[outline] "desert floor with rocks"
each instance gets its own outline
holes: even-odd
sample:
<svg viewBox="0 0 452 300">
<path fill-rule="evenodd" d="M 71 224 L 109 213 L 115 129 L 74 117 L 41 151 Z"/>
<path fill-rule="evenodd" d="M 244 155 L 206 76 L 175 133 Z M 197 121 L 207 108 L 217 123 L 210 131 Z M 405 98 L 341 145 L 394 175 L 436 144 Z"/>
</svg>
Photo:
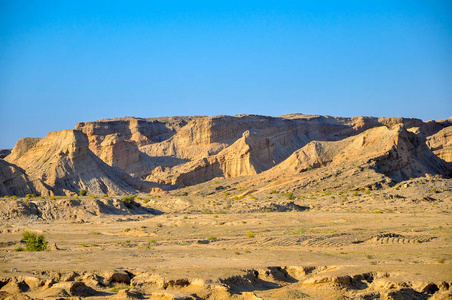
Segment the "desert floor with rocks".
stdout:
<svg viewBox="0 0 452 300">
<path fill-rule="evenodd" d="M 44 138 L 21 138 L 14 148 L 0 152 L 0 299 L 85 298 L 102 299 L 452 299 L 452 179 L 452 119 L 425 122 L 414 118 L 337 117 L 295 114 L 276 117 L 255 115 L 142 118 L 131 117 L 79 123 L 72 129 L 51 132 Z M 23 232 L 44 236 L 49 245 L 44 252 L 17 251 L 25 247 L 32 251 L 30 234 L 25 240 Z"/>
<path fill-rule="evenodd" d="M 395 187 L 376 190 L 348 191 L 302 194 L 294 196 L 275 192 L 257 196 L 236 196 L 218 192 L 210 195 L 192 195 L 193 187 L 160 196 L 140 195 L 135 200 L 137 204 L 131 210 L 120 205 L 120 196 L 103 197 L 99 196 L 42 198 L 20 199 L 2 201 L 17 204 L 2 212 L 28 215 L 8 220 L 4 214 L 0 229 L 1 286 L 0 297 L 9 299 L 86 297 L 90 299 L 122 298 L 163 299 L 447 299 L 451 297 L 452 263 L 452 181 L 448 179 L 415 178 L 401 183 Z M 42 252 L 17 252 L 23 230 L 45 235 L 50 249 Z M 216 190 L 226 182 L 214 180 L 196 188 L 202 194 L 204 190 Z M 41 206 L 41 218 L 37 218 L 25 210 L 31 202 Z M 60 215 L 56 218 L 51 202 L 55 203 Z M 116 206 L 117 210 L 105 213 L 108 206 Z"/>
</svg>

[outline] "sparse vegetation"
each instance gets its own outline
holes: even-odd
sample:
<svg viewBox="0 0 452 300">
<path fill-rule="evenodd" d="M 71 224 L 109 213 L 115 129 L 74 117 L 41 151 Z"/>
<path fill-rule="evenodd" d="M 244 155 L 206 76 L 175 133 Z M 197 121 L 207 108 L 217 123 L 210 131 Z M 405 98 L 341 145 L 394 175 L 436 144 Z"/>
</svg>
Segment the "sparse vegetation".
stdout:
<svg viewBox="0 0 452 300">
<path fill-rule="evenodd" d="M 251 231 L 249 231 L 246 235 L 246 237 L 250 238 L 254 238 L 255 237 L 255 233 Z"/>
<path fill-rule="evenodd" d="M 81 189 L 79 193 L 80 196 L 86 196 L 87 194 L 87 190 L 83 189 Z"/>
<path fill-rule="evenodd" d="M 308 229 L 305 227 L 301 227 L 303 228 L 300 228 L 294 231 L 294 234 L 301 234 L 306 233 Z"/>
<path fill-rule="evenodd" d="M 294 196 L 292 192 L 288 192 L 287 194 L 286 192 L 286 198 L 289 200 L 293 200 L 294 198 Z"/>
<path fill-rule="evenodd" d="M 24 231 L 22 234 L 22 241 L 26 241 L 26 245 L 25 249 L 20 247 L 14 250 L 17 251 L 42 251 L 46 250 L 47 246 L 44 235 L 36 235 L 36 234 L 29 231 Z"/>
<path fill-rule="evenodd" d="M 121 290 L 129 288 L 131 286 L 124 284 L 123 284 L 119 286 L 116 286 L 109 291 L 115 293 L 116 293 L 120 291 Z"/>
<path fill-rule="evenodd" d="M 127 195 L 122 198 L 122 200 L 125 206 L 130 209 L 134 206 L 135 203 L 136 205 L 135 198 L 137 196 L 133 195 Z"/>
</svg>

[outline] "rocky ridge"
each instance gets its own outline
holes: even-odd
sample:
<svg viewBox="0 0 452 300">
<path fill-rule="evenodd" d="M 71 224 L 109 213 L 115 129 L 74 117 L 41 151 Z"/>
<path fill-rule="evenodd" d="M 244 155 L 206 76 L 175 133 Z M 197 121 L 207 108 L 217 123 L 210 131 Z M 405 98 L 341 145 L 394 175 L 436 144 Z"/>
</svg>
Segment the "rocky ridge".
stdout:
<svg viewBox="0 0 452 300">
<path fill-rule="evenodd" d="M 43 139 L 25 138 L 18 141 L 14 149 L 1 163 L 1 195 L 24 195 L 31 192 L 41 195 L 56 195 L 77 193 L 83 188 L 94 194 L 122 194 L 155 191 L 169 191 L 175 188 L 199 184 L 217 178 L 249 177 L 259 175 L 266 180 L 279 178 L 282 171 L 286 175 L 301 175 L 308 170 L 327 167 L 333 169 L 362 165 L 366 172 L 372 173 L 380 182 L 383 175 L 389 183 L 429 174 L 449 177 L 452 173 L 450 150 L 450 120 L 424 122 L 418 119 L 361 117 L 347 118 L 292 114 L 278 117 L 251 115 L 200 117 L 171 117 L 147 119 L 127 118 L 78 123 L 75 130 L 52 132 Z"/>
<path fill-rule="evenodd" d="M 38 298 L 97 297 L 107 296 L 111 299 L 266 299 L 297 299 L 315 296 L 324 299 L 336 299 L 353 297 L 354 299 L 446 299 L 451 296 L 451 288 L 452 282 L 428 282 L 423 281 L 407 282 L 399 280 L 391 274 L 380 272 L 370 272 L 352 275 L 334 274 L 327 274 L 337 267 L 317 266 L 274 266 L 263 268 L 237 271 L 236 275 L 207 280 L 202 278 L 167 278 L 157 273 L 128 270 L 114 270 L 97 273 L 82 271 L 61 273 L 57 272 L 42 272 L 37 276 L 19 276 L 0 278 L 0 297 L 7 299 L 15 299 L 19 297 L 26 299 Z M 326 293 L 331 296 L 325 298 Z"/>
</svg>

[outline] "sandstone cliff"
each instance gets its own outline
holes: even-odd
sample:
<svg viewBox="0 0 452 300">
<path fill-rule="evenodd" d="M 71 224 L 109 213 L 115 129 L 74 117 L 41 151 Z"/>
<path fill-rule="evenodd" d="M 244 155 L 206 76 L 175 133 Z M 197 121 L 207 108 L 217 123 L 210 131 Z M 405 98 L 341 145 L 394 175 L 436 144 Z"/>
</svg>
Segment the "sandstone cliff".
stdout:
<svg viewBox="0 0 452 300">
<path fill-rule="evenodd" d="M 163 118 L 152 118 L 146 119 L 128 118 L 78 123 L 76 129 L 82 131 L 88 136 L 89 142 L 89 147 L 93 153 L 110 166 L 117 167 L 129 174 L 137 178 L 150 174 L 150 171 L 159 165 L 172 166 L 181 162 L 165 155 L 158 157 L 151 157 L 145 154 L 139 147 L 164 141 L 171 137 L 189 122 L 199 117 L 165 117 Z"/>
<path fill-rule="evenodd" d="M 78 123 L 75 130 L 52 132 L 43 139 L 25 138 L 19 140 L 11 153 L 5 159 L 9 164 L 3 163 L 0 179 L 3 194 L 34 192 L 38 194 L 65 194 L 85 189 L 94 194 L 130 193 L 137 190 L 148 192 L 155 188 L 166 189 L 202 183 L 217 177 L 230 178 L 244 176 L 255 176 L 264 172 L 267 181 L 283 175 L 300 174 L 311 168 L 340 168 L 367 165 L 368 177 L 384 182 L 387 178 L 396 181 L 429 173 L 449 176 L 451 156 L 451 119 L 425 122 L 417 119 L 359 117 L 347 118 L 311 115 L 291 114 L 278 117 L 251 115 L 223 116 L 171 117 L 145 119 L 125 118 Z"/>
<path fill-rule="evenodd" d="M 173 166 L 161 165 L 153 170 L 146 180 L 179 186 L 190 185 L 204 182 L 216 177 L 233 177 L 256 174 L 269 169 L 286 159 L 295 151 L 304 146 L 311 141 L 341 140 L 360 133 L 370 128 L 383 125 L 389 126 L 400 124 L 408 128 L 421 126 L 423 122 L 417 119 L 360 117 L 354 118 L 339 118 L 324 116 L 311 116 L 295 114 L 278 117 L 273 117 L 246 115 L 232 117 L 228 116 L 219 116 L 196 119 L 189 123 L 169 139 L 163 142 L 140 147 L 141 150 L 151 157 L 156 156 L 160 157 L 171 156 L 177 157 L 189 162 Z"/>
<path fill-rule="evenodd" d="M 28 194 L 38 194 L 34 186 L 30 181 L 28 177 L 23 170 L 16 166 L 5 161 L 0 159 L 0 195 L 6 195 L 10 196 L 15 195 L 22 197 Z"/>
<path fill-rule="evenodd" d="M 34 138 L 26 137 L 18 140 L 15 146 L 8 157 L 8 160 L 13 161 L 18 159 L 23 155 L 30 149 L 34 147 L 41 139 L 39 138 Z"/>
<path fill-rule="evenodd" d="M 383 126 L 370 129 L 356 136 L 350 137 L 340 141 L 314 141 L 294 153 L 286 160 L 268 172 L 275 174 L 296 174 L 310 169 L 329 166 L 342 168 L 347 167 L 352 168 L 367 165 L 376 171 L 397 181 L 405 180 L 411 177 L 418 177 L 427 174 L 442 174 L 451 175 L 452 168 L 433 154 L 422 139 L 404 129 L 400 124 L 390 128 Z"/>
<path fill-rule="evenodd" d="M 261 136 L 254 130 L 248 130 L 243 133 L 242 137 L 238 139 L 230 146 L 224 149 L 217 154 L 206 158 L 196 159 L 188 163 L 164 170 L 163 168 L 157 168 L 151 175 L 147 177 L 147 180 L 180 186 L 181 185 L 191 185 L 207 181 L 216 177 L 224 177 L 228 178 L 246 175 L 252 175 L 257 174 L 274 166 L 275 162 L 273 156 L 274 145 L 268 138 Z"/>
<path fill-rule="evenodd" d="M 23 169 L 31 181 L 38 194 L 46 195 L 51 194 L 66 194 L 72 192 L 77 192 L 81 189 L 85 189 L 90 193 L 96 194 L 113 193 L 129 193 L 136 190 L 120 178 L 125 175 L 119 170 L 112 168 L 104 163 L 89 150 L 87 136 L 80 131 L 74 130 L 63 130 L 65 131 L 52 132 L 38 142 L 33 146 L 19 156 L 8 156 L 5 160 Z M 38 181 L 42 182 L 44 186 L 38 186 L 34 183 Z M 14 153 L 19 151 L 12 150 Z"/>
<path fill-rule="evenodd" d="M 448 162 L 452 162 L 452 126 L 444 128 L 435 134 L 428 137 L 427 140 L 427 144 L 437 156 L 444 160 Z"/>
</svg>

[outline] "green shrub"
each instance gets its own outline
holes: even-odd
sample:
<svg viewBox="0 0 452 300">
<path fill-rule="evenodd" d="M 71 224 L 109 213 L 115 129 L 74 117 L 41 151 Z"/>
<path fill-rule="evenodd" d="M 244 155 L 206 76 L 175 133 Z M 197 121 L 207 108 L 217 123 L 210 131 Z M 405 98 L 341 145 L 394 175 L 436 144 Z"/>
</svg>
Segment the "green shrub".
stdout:
<svg viewBox="0 0 452 300">
<path fill-rule="evenodd" d="M 25 250 L 28 251 L 42 251 L 46 250 L 47 246 L 44 235 L 41 235 L 37 236 L 37 235 L 33 233 L 28 231 L 24 231 L 22 234 L 22 240 L 26 240 L 26 246 Z M 22 250 L 16 250 L 19 251 L 24 251 Z"/>
<path fill-rule="evenodd" d="M 22 234 L 22 241 L 29 241 L 27 240 L 35 234 L 29 231 L 24 231 Z"/>
<path fill-rule="evenodd" d="M 87 194 L 87 190 L 83 189 L 81 191 L 80 189 L 79 195 L 82 196 L 86 196 Z"/>
<path fill-rule="evenodd" d="M 254 238 L 255 236 L 255 234 L 251 231 L 249 232 L 245 235 L 249 238 Z"/>
<path fill-rule="evenodd" d="M 209 241 L 215 241 L 218 239 L 214 236 L 210 236 L 206 239 Z"/>
<path fill-rule="evenodd" d="M 293 200 L 294 198 L 294 196 L 292 192 L 288 192 L 287 194 L 286 192 L 286 196 L 288 200 Z"/>
<path fill-rule="evenodd" d="M 127 195 L 122 198 L 122 202 L 123 201 L 125 206 L 130 209 L 131 208 L 132 208 L 135 203 L 135 195 Z"/>
</svg>

